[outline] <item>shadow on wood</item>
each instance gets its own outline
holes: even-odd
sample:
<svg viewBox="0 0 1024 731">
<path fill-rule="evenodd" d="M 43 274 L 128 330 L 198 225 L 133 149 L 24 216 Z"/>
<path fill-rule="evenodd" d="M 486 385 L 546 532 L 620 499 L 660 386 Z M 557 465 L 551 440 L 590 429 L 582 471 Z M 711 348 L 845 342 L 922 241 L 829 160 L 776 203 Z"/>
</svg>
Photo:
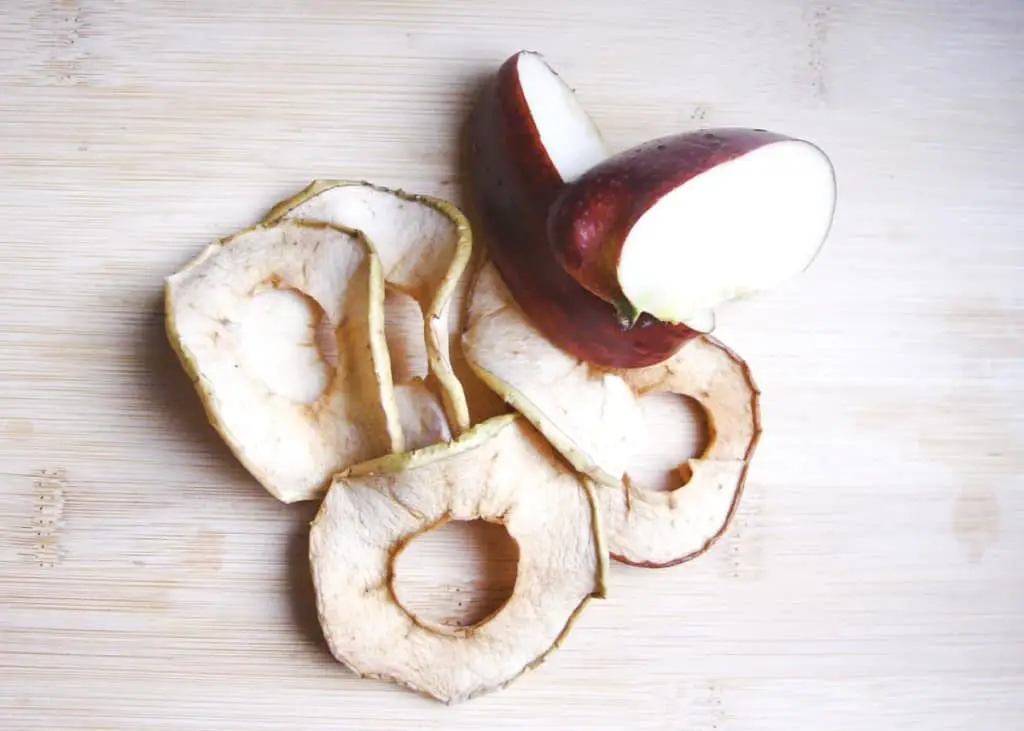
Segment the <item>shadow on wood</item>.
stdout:
<svg viewBox="0 0 1024 731">
<path fill-rule="evenodd" d="M 479 624 L 501 609 L 511 596 L 517 577 L 519 553 L 518 546 L 502 525 L 478 519 L 470 521 L 450 521 L 414 537 L 395 558 L 392 569 L 394 576 L 392 585 L 401 605 L 409 612 L 428 622 L 453 627 L 463 627 Z"/>
<path fill-rule="evenodd" d="M 319 502 L 306 502 L 292 506 L 297 522 L 295 527 L 288 540 L 286 559 L 284 563 L 287 572 L 286 583 L 288 589 L 290 609 L 295 626 L 304 640 L 318 650 L 316 660 L 332 661 L 342 673 L 350 673 L 345 666 L 335 662 L 331 654 L 321 631 L 316 604 L 316 600 L 309 559 L 309 526 L 319 507 Z"/>
<path fill-rule="evenodd" d="M 165 415 L 167 436 L 193 454 L 202 453 L 208 456 L 218 471 L 212 476 L 218 482 L 236 487 L 243 486 L 248 490 L 259 488 L 258 484 L 237 459 L 210 423 L 195 388 L 171 346 L 165 330 L 163 290 L 148 303 L 147 316 L 136 346 L 139 350 L 146 381 L 143 391 L 152 400 L 154 413 Z M 269 495 L 260 490 L 269 499 Z"/>
</svg>

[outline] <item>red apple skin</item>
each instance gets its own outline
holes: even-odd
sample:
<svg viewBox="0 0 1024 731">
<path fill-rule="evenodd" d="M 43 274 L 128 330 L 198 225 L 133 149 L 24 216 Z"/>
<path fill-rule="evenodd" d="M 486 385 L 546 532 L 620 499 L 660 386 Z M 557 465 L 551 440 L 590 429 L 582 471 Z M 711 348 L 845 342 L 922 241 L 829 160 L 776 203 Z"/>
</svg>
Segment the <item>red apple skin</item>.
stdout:
<svg viewBox="0 0 1024 731">
<path fill-rule="evenodd" d="M 529 320 L 554 344 L 581 360 L 609 368 L 638 368 L 662 362 L 698 333 L 684 326 L 665 323 L 645 314 L 630 327 L 623 323 L 615 307 L 584 289 L 556 260 L 547 239 L 547 222 L 552 204 L 566 185 L 545 151 L 518 81 L 517 56 L 506 60 L 480 94 L 468 123 L 468 174 L 472 199 L 469 211 L 486 237 L 489 253 L 510 292 Z"/>
<path fill-rule="evenodd" d="M 548 238 L 554 257 L 571 277 L 589 292 L 607 302 L 619 304 L 626 302 L 617 278 L 617 267 L 623 244 L 631 228 L 646 211 L 665 195 L 694 177 L 722 163 L 730 161 L 770 143 L 793 139 L 783 135 L 761 129 L 721 128 L 680 134 L 649 141 L 611 157 L 593 167 L 565 189 L 551 208 L 548 224 Z"/>
</svg>

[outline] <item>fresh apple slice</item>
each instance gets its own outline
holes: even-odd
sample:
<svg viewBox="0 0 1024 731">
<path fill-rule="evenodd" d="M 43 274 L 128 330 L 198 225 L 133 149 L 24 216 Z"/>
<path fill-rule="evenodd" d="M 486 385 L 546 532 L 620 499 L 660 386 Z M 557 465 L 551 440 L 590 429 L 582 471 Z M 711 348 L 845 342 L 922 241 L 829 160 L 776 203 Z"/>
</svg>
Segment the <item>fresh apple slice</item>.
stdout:
<svg viewBox="0 0 1024 731">
<path fill-rule="evenodd" d="M 647 566 L 664 566 L 682 562 L 705 551 L 725 529 L 740 496 L 747 468 L 760 432 L 758 405 L 760 395 L 743 361 L 706 335 L 690 341 L 664 363 L 640 369 L 607 370 L 573 359 L 554 345 L 524 316 L 493 267 L 487 266 L 478 276 L 470 305 L 469 327 L 463 336 L 464 350 L 479 376 L 527 418 L 576 469 L 596 482 L 611 555 L 624 562 Z M 670 391 L 694 398 L 708 413 L 710 439 L 704 454 L 687 462 L 689 476 L 682 486 L 666 493 L 646 490 L 631 478 L 625 466 L 630 462 L 629 437 L 643 426 L 638 398 L 653 391 Z"/>
<path fill-rule="evenodd" d="M 604 597 L 607 561 L 594 494 L 587 481 L 576 475 L 522 418 L 505 414 L 473 427 L 452 442 L 355 466 L 335 479 L 312 526 L 309 552 L 320 622 L 331 653 L 358 675 L 396 682 L 451 705 L 503 687 L 542 662 L 561 644 L 579 613 L 592 597 Z M 417 536 L 450 520 L 468 521 L 480 518 L 502 524 L 519 547 L 516 585 L 504 606 L 475 626 L 457 628 L 431 623 L 402 606 L 393 585 L 395 557 Z"/>
<path fill-rule="evenodd" d="M 547 241 L 548 211 L 565 186 L 608 155 L 598 130 L 562 79 L 535 53 L 521 52 L 506 60 L 479 96 L 468 125 L 467 163 L 478 231 L 486 234 L 489 253 L 517 302 L 531 321 L 555 344 L 577 358 L 609 367 L 639 367 L 663 361 L 697 333 L 686 325 L 668 324 L 643 314 L 630 328 L 612 305 L 586 290 L 561 267 Z"/>
<path fill-rule="evenodd" d="M 606 144 L 597 126 L 579 103 L 572 89 L 557 75 L 540 54 L 523 51 L 510 58 L 499 71 L 499 93 L 504 111 L 514 110 L 507 124 L 521 135 L 530 138 L 518 140 L 523 153 L 536 160 L 522 172 L 526 175 L 544 176 L 546 184 L 558 189 L 562 184 L 574 181 L 592 167 L 608 157 Z M 535 191 L 535 195 L 542 196 L 544 191 Z"/>
<path fill-rule="evenodd" d="M 355 463 L 405 448 L 383 329 L 384 281 L 380 262 L 360 233 L 331 225 L 285 222 L 275 225 L 253 227 L 209 246 L 183 269 L 168 278 L 166 285 L 166 328 L 171 343 L 194 384 L 211 422 L 241 462 L 272 495 L 285 502 L 318 498 L 333 474 Z M 318 320 L 327 320 L 332 347 L 329 360 L 317 343 Z"/>
<path fill-rule="evenodd" d="M 564 192 L 551 211 L 549 241 L 559 262 L 584 288 L 613 305 L 630 321 L 645 312 L 665 322 L 688 322 L 723 303 L 775 287 L 807 268 L 823 245 L 830 229 L 836 204 L 836 182 L 833 166 L 823 151 L 811 143 L 764 130 L 727 128 L 688 133 L 651 141 L 610 158 L 591 168 Z"/>
<path fill-rule="evenodd" d="M 353 181 L 317 180 L 294 196 L 275 205 L 265 218 L 266 223 L 284 219 L 323 221 L 356 229 L 364 233 L 380 257 L 389 289 L 406 295 L 418 304 L 421 317 L 419 339 L 423 341 L 429 373 L 434 378 L 451 428 L 456 434 L 470 427 L 471 419 L 462 380 L 474 380 L 468 368 L 457 374 L 455 366 L 464 360 L 453 356 L 452 351 L 458 344 L 460 313 L 452 307 L 454 297 L 465 274 L 472 250 L 472 239 L 469 225 L 462 213 L 451 203 L 435 198 Z M 405 330 L 400 335 L 408 338 L 412 332 Z"/>
</svg>

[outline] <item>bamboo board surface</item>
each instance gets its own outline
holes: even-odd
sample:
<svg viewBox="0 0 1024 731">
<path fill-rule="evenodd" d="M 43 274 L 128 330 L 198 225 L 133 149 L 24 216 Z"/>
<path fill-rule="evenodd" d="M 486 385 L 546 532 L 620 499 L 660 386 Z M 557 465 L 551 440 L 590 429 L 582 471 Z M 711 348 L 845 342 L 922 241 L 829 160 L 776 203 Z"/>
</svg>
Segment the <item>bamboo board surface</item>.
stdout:
<svg viewBox="0 0 1024 731">
<path fill-rule="evenodd" d="M 1024 248 L 1024 7 L 1018 2 L 901 2 L 596 0 L 591 3 L 370 0 L 329 1 L 7 0 L 0 5 L 0 691 L 0 729 L 509 729 L 549 723 L 560 728 L 719 731 L 1021 729 L 1024 725 Z M 840 205 L 829 245 L 807 275 L 776 292 L 720 312 L 718 336 L 748 360 L 763 392 L 764 433 L 743 503 L 727 535 L 704 558 L 663 572 L 613 566 L 610 597 L 586 610 L 559 653 L 505 691 L 451 709 L 381 682 L 356 679 L 328 655 L 317 624 L 306 558 L 306 530 L 314 505 L 280 506 L 259 488 L 214 435 L 162 332 L 162 281 L 210 241 L 254 222 L 272 204 L 318 177 L 358 178 L 461 201 L 455 146 L 474 82 L 519 48 L 539 49 L 574 86 L 616 150 L 678 129 L 733 125 L 774 128 L 814 140 L 830 153 L 839 173 Z M 411 596 L 435 616 L 466 620 L 494 605 L 516 576 L 501 532 L 463 526 L 423 538 L 400 569 Z M 677 403 L 659 403 L 650 426 L 677 441 L 649 446 L 661 459 L 689 443 Z"/>
</svg>

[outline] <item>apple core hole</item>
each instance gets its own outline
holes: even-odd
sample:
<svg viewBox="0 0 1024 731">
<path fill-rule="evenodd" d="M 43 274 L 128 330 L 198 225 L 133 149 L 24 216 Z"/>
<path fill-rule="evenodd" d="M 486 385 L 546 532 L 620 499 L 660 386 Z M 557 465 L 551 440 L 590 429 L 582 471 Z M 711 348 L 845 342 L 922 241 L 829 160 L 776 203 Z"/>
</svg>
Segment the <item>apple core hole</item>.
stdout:
<svg viewBox="0 0 1024 731">
<path fill-rule="evenodd" d="M 709 433 L 706 412 L 698 402 L 687 396 L 669 392 L 652 392 L 638 399 L 644 427 L 630 437 L 631 457 L 626 469 L 634 483 L 652 491 L 668 491 L 679 487 L 691 478 L 687 460 L 701 455 L 708 445 Z"/>
<path fill-rule="evenodd" d="M 481 624 L 503 607 L 511 597 L 517 577 L 519 549 L 503 525 L 479 519 L 468 521 L 451 520 L 413 537 L 395 556 L 392 568 L 391 587 L 396 599 L 406 612 L 425 623 L 451 629 L 460 629 Z"/>
<path fill-rule="evenodd" d="M 237 357 L 247 372 L 262 381 L 268 392 L 298 403 L 310 404 L 318 400 L 330 386 L 338 361 L 336 337 L 329 318 L 319 302 L 303 291 L 276 285 L 250 297 L 239 320 L 240 328 Z"/>
</svg>

